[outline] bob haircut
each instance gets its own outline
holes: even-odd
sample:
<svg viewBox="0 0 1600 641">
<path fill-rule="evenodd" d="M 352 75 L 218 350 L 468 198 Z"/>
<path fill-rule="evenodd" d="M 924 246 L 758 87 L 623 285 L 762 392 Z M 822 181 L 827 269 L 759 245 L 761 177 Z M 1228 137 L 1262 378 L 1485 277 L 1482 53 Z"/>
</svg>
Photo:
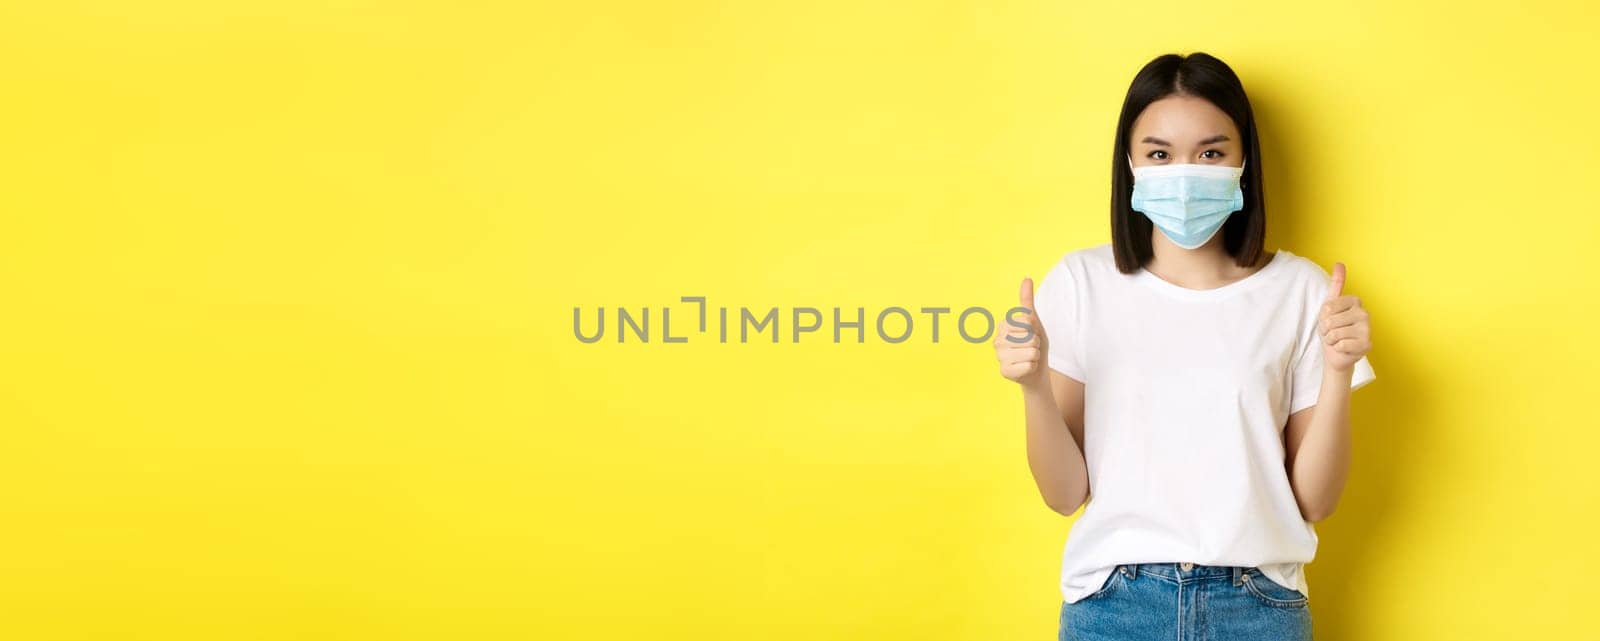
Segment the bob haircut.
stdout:
<svg viewBox="0 0 1600 641">
<path fill-rule="evenodd" d="M 1240 131 L 1245 162 L 1241 183 L 1244 199 L 1243 208 L 1230 214 L 1221 231 L 1225 248 L 1238 266 L 1253 266 L 1261 256 L 1265 238 L 1265 208 L 1262 188 L 1260 150 L 1253 114 L 1241 81 L 1230 67 L 1220 60 L 1203 52 L 1195 52 L 1186 56 L 1166 54 L 1153 59 L 1138 72 L 1128 90 L 1117 125 L 1112 168 L 1111 219 L 1113 248 L 1117 267 L 1122 273 L 1134 273 L 1153 258 L 1151 237 L 1153 225 L 1149 219 L 1131 208 L 1133 177 L 1128 163 L 1133 122 L 1152 102 L 1173 95 L 1189 95 L 1207 100 L 1229 116 Z"/>
</svg>

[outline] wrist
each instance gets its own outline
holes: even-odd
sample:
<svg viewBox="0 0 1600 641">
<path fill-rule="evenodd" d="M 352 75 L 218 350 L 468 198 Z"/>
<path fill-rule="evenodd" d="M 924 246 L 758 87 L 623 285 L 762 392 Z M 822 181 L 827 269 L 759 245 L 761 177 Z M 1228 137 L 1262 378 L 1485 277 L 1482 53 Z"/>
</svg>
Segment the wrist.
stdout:
<svg viewBox="0 0 1600 641">
<path fill-rule="evenodd" d="M 1324 375 L 1330 375 L 1348 378 L 1353 376 L 1354 364 L 1342 367 L 1324 364 Z"/>
<path fill-rule="evenodd" d="M 1025 396 L 1041 396 L 1053 398 L 1053 392 L 1051 389 L 1047 373 L 1021 380 L 1020 385 Z"/>
</svg>

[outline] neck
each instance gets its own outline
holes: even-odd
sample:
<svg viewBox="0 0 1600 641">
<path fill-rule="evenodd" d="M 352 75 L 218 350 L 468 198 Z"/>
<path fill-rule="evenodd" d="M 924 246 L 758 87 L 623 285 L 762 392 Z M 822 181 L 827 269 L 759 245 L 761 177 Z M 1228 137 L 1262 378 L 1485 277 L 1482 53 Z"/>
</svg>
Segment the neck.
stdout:
<svg viewBox="0 0 1600 641">
<path fill-rule="evenodd" d="M 1152 241 L 1153 259 L 1146 265 L 1146 269 L 1165 280 L 1184 287 L 1195 289 L 1209 289 L 1222 286 L 1239 279 L 1241 271 L 1250 272 L 1254 268 L 1241 268 L 1234 264 L 1234 258 L 1225 250 L 1222 234 L 1218 233 L 1202 246 L 1194 249 L 1186 249 L 1175 244 L 1157 229 L 1152 229 Z"/>
</svg>

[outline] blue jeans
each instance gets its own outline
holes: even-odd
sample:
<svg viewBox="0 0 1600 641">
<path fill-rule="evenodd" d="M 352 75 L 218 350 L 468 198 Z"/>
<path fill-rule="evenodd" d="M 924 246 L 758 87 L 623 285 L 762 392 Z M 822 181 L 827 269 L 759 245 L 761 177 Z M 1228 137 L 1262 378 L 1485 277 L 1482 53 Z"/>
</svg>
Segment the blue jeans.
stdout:
<svg viewBox="0 0 1600 641">
<path fill-rule="evenodd" d="M 1074 603 L 1062 602 L 1059 625 L 1058 641 L 1090 641 L 1172 639 L 1179 641 L 1225 639 L 1232 641 L 1311 641 L 1313 625 L 1306 595 L 1271 581 L 1254 567 L 1169 563 L 1120 564 L 1097 591 Z"/>
</svg>

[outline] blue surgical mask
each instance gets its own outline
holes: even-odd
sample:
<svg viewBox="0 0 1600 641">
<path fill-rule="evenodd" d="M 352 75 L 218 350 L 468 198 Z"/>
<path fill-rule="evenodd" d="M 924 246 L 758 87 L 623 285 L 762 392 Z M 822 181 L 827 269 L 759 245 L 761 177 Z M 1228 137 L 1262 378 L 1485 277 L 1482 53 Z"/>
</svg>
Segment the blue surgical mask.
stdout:
<svg viewBox="0 0 1600 641">
<path fill-rule="evenodd" d="M 1243 168 L 1217 165 L 1187 164 L 1156 165 L 1133 167 L 1130 156 L 1129 163 L 1134 179 L 1131 201 L 1131 208 L 1142 213 L 1175 244 L 1186 249 L 1194 249 L 1204 245 L 1219 231 L 1232 212 L 1242 209 L 1244 204 L 1243 194 L 1240 184 Z"/>
</svg>

